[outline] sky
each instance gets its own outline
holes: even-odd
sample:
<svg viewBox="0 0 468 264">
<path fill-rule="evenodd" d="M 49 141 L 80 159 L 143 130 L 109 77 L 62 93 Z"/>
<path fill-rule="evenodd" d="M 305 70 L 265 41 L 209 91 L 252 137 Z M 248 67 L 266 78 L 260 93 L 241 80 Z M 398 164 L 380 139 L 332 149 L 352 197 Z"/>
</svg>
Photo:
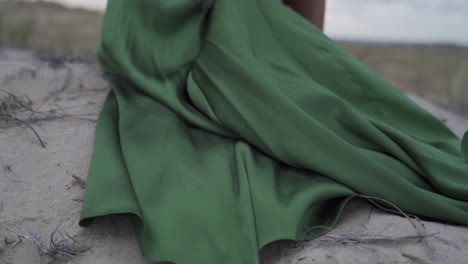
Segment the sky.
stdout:
<svg viewBox="0 0 468 264">
<path fill-rule="evenodd" d="M 328 0 L 326 18 L 325 32 L 333 38 L 372 41 L 450 43 L 468 45 L 468 0 Z M 84 7 L 99 10 L 105 10 L 106 0 L 50 0 L 64 3 L 76 7 Z"/>
<path fill-rule="evenodd" d="M 468 0 L 328 0 L 328 6 L 326 24 L 326 32 L 332 36 L 342 38 L 362 39 L 369 40 L 411 42 L 445 42 L 463 44 L 468 45 Z"/>
</svg>

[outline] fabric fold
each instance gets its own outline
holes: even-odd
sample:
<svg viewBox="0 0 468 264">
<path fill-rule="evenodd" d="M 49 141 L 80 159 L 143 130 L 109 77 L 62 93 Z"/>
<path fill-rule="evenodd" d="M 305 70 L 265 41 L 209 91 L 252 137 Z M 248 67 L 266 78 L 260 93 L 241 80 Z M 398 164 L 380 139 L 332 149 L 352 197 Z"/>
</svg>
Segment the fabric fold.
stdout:
<svg viewBox="0 0 468 264">
<path fill-rule="evenodd" d="M 461 150 L 464 156 L 465 162 L 467 162 L 468 164 L 468 131 L 464 134 L 461 145 Z"/>
<path fill-rule="evenodd" d="M 258 252 L 265 245 L 279 239 L 312 239 L 324 234 L 333 227 L 348 198 L 357 195 L 373 196 L 389 201 L 407 212 L 439 221 L 468 224 L 468 135 L 461 140 L 441 122 L 371 71 L 341 47 L 278 0 L 200 0 L 135 1 L 109 0 L 104 20 L 99 57 L 112 89 L 105 103 L 96 128 L 94 151 L 89 171 L 80 224 L 89 225 L 97 216 L 128 213 L 134 216 L 134 226 L 143 255 L 150 261 L 170 261 L 180 264 L 248 264 L 259 263 Z"/>
</svg>

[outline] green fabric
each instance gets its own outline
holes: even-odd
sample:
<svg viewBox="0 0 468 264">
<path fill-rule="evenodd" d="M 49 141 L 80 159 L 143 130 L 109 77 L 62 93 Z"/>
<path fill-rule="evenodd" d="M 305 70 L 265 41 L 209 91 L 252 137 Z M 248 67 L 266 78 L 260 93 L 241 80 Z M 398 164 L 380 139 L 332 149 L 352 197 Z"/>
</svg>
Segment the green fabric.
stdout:
<svg viewBox="0 0 468 264">
<path fill-rule="evenodd" d="M 462 152 L 464 156 L 464 158 L 467 162 L 468 160 L 468 131 L 467 131 L 464 136 L 462 142 Z"/>
<path fill-rule="evenodd" d="M 314 229 L 313 226 L 333 226 L 345 198 L 357 194 L 374 196 L 387 200 L 408 212 L 443 221 L 468 224 L 468 164 L 462 153 L 461 141 L 442 123 L 373 73 L 316 28 L 277 0 L 152 0 L 110 0 L 105 15 L 99 53 L 103 67 L 113 88 L 104 104 L 96 130 L 95 146 L 87 183 L 80 224 L 86 227 L 97 216 L 128 213 L 133 215 L 135 230 L 144 255 L 149 261 L 169 260 L 178 264 L 242 264 L 259 263 L 258 252 L 265 244 L 280 239 L 309 239 L 322 235 L 327 229 Z"/>
</svg>

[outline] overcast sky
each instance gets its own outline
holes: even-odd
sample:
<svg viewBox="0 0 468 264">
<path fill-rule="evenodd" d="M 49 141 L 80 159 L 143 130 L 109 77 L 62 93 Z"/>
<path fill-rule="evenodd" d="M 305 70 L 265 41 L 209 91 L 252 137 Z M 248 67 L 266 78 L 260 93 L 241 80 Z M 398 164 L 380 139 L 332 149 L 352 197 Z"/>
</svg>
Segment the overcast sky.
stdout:
<svg viewBox="0 0 468 264">
<path fill-rule="evenodd" d="M 329 35 L 344 38 L 399 41 L 450 42 L 468 44 L 468 0 L 329 0 L 328 6 L 326 30 Z"/>
<path fill-rule="evenodd" d="M 468 0 L 328 0 L 328 6 L 325 32 L 333 37 L 360 40 L 390 41 L 401 42 L 441 42 L 456 43 L 468 45 Z M 86 7 L 101 10 L 105 8 L 106 0 L 53 0 L 75 6 Z"/>
</svg>

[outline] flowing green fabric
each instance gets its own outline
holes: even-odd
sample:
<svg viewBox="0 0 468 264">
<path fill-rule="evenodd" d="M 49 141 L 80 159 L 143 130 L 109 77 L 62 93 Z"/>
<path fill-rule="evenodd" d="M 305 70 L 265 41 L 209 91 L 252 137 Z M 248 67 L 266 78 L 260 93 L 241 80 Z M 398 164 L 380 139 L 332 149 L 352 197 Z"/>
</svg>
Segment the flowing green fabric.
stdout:
<svg viewBox="0 0 468 264">
<path fill-rule="evenodd" d="M 442 123 L 373 73 L 316 28 L 277 0 L 133 0 L 110 0 L 105 15 L 99 53 L 104 70 L 113 87 L 103 107 L 96 130 L 94 152 L 87 182 L 80 224 L 89 225 L 95 217 L 110 214 L 133 214 L 135 230 L 144 256 L 151 261 L 169 260 L 178 264 L 242 264 L 259 263 L 257 251 L 267 244 L 278 239 L 306 240 L 322 235 L 328 230 L 312 228 L 316 226 L 333 226 L 346 198 L 356 194 L 375 196 L 389 201 L 407 212 L 442 221 L 468 224 L 468 187 L 467 138 L 463 143 Z"/>
</svg>

